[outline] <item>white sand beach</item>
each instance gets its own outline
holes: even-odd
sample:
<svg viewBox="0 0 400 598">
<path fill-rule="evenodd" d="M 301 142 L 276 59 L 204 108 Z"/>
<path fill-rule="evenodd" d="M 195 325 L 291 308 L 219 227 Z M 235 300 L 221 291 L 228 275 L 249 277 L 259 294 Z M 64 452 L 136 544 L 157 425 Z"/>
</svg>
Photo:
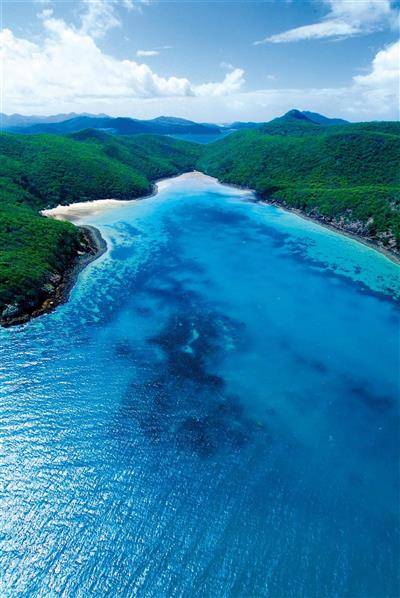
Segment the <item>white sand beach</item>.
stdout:
<svg viewBox="0 0 400 598">
<path fill-rule="evenodd" d="M 82 218 L 120 207 L 145 199 L 165 190 L 172 185 L 176 185 L 177 181 L 184 183 L 192 181 L 197 186 L 215 184 L 215 186 L 221 186 L 217 179 L 198 171 L 192 171 L 179 175 L 159 180 L 155 185 L 154 192 L 149 195 L 140 197 L 136 199 L 126 200 L 114 199 L 112 198 L 72 203 L 68 205 L 59 205 L 54 208 L 43 210 L 40 213 L 45 216 L 61 220 L 66 220 L 77 223 Z M 230 188 L 235 190 L 235 194 L 247 195 L 253 192 L 246 188 L 242 189 L 229 184 Z"/>
<path fill-rule="evenodd" d="M 137 200 L 100 199 L 92 201 L 73 203 L 65 206 L 63 205 L 59 205 L 52 209 L 44 210 L 41 212 L 44 216 L 62 220 L 67 220 L 73 222 L 78 222 L 81 218 L 113 209 L 119 206 L 122 206 Z"/>
</svg>

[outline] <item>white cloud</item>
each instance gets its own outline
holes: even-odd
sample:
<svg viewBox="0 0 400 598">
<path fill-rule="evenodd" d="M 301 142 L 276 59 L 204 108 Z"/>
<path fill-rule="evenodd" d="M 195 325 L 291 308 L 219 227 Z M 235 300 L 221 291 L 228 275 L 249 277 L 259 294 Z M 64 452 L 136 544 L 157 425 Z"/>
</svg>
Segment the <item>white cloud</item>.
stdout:
<svg viewBox="0 0 400 598">
<path fill-rule="evenodd" d="M 161 53 L 159 51 L 155 50 L 139 50 L 136 52 L 136 56 L 139 57 L 148 57 L 157 56 Z"/>
<path fill-rule="evenodd" d="M 376 54 L 365 74 L 354 76 L 349 85 L 338 88 L 271 88 L 245 92 L 240 91 L 224 96 L 214 96 L 211 102 L 209 97 L 194 96 L 146 100 L 136 100 L 129 105 L 130 114 L 145 118 L 149 118 L 165 113 L 201 121 L 228 122 L 236 120 L 246 120 L 267 121 L 293 108 L 316 111 L 331 117 L 341 117 L 352 121 L 388 119 L 395 120 L 399 118 L 399 87 L 398 56 L 400 41 L 383 49 Z M 121 107 L 115 109 L 115 114 L 121 113 Z"/>
<path fill-rule="evenodd" d="M 96 38 L 101 37 L 110 29 L 121 26 L 121 21 L 117 16 L 114 9 L 116 4 L 115 0 L 84 0 L 84 5 L 86 9 L 81 18 L 81 25 L 80 30 L 83 34 L 90 35 Z M 129 10 L 132 8 L 129 4 L 124 6 Z"/>
<path fill-rule="evenodd" d="M 227 71 L 223 81 L 195 84 L 185 77 L 163 77 L 138 60 L 114 58 L 103 51 L 93 37 L 93 30 L 104 31 L 98 24 L 89 26 L 86 19 L 86 29 L 92 30 L 92 36 L 80 25 L 73 27 L 47 13 L 42 14 L 41 21 L 44 31 L 42 41 L 20 38 L 8 29 L 0 31 L 0 59 L 2 63 L 2 112 L 43 113 L 75 111 L 107 112 L 111 114 L 150 117 L 167 113 L 199 120 L 213 120 L 220 123 L 239 119 L 265 121 L 294 107 L 322 112 L 328 115 L 358 120 L 398 118 L 399 86 L 399 63 L 400 41 L 378 51 L 365 73 L 354 76 L 347 86 L 339 88 L 311 88 L 299 89 L 271 88 L 274 75 L 265 75 L 266 89 L 244 93 L 244 70 L 227 63 L 220 63 Z M 158 47 L 144 52 L 156 52 L 162 49 Z"/>
<path fill-rule="evenodd" d="M 253 44 L 257 45 L 268 43 L 284 43 L 314 39 L 347 37 L 355 35 L 369 33 L 383 28 L 389 24 L 394 22 L 399 13 L 391 5 L 391 0 L 323 0 L 330 9 L 328 13 L 320 22 L 291 29 L 268 37 Z"/>
<path fill-rule="evenodd" d="M 214 83 L 206 83 L 194 87 L 195 95 L 202 96 L 220 96 L 234 93 L 240 90 L 244 83 L 244 69 L 236 68 L 227 74 L 222 82 Z"/>
<path fill-rule="evenodd" d="M 254 110 L 258 111 L 262 108 L 281 114 L 291 108 L 295 107 L 301 110 L 312 110 L 334 116 L 339 116 L 352 120 L 390 119 L 399 120 L 400 84 L 400 40 L 377 52 L 366 74 L 354 76 L 350 84 L 340 88 L 286 89 L 263 90 L 248 94 L 248 103 L 252 103 Z"/>
<path fill-rule="evenodd" d="M 134 9 L 141 11 L 142 6 L 148 4 L 150 0 L 82 0 L 83 11 L 81 14 L 81 22 L 79 30 L 83 33 L 91 36 L 95 38 L 99 38 L 103 36 L 111 29 L 117 27 L 121 27 L 122 23 L 116 9 L 122 8 L 130 11 Z"/>
<path fill-rule="evenodd" d="M 395 86 L 399 79 L 400 59 L 400 40 L 379 51 L 373 59 L 370 73 L 365 75 L 358 75 L 353 78 L 356 84 L 363 86 L 373 86 L 380 87 Z"/>
<path fill-rule="evenodd" d="M 148 66 L 129 59 L 119 60 L 102 52 L 92 37 L 82 29 L 74 29 L 61 20 L 53 18 L 44 18 L 43 23 L 45 34 L 43 42 L 39 44 L 15 36 L 11 30 L 5 29 L 0 32 L 0 51 L 3 68 L 3 108 L 10 111 L 15 110 L 41 109 L 45 106 L 47 111 L 65 104 L 85 106 L 96 101 L 105 104 L 131 100 L 135 98 L 209 96 L 220 96 L 238 91 L 244 82 L 242 69 L 236 69 L 228 74 L 222 82 L 217 82 L 194 85 L 185 77 L 163 77 L 153 72 Z"/>
<path fill-rule="evenodd" d="M 291 108 L 295 107 L 301 110 L 311 110 L 324 113 L 331 116 L 338 116 L 352 120 L 391 119 L 395 120 L 399 119 L 400 83 L 400 40 L 377 52 L 373 59 L 367 73 L 354 76 L 349 85 L 340 88 L 284 89 L 263 90 L 248 94 L 248 103 L 252 103 L 254 111 L 258 111 L 262 108 L 269 112 L 273 111 L 277 114 L 281 114 Z"/>
<path fill-rule="evenodd" d="M 337 21 L 325 21 L 320 23 L 299 27 L 280 34 L 273 35 L 261 41 L 255 42 L 255 45 L 259 45 L 267 42 L 278 43 L 284 43 L 302 40 L 316 39 L 330 37 L 341 37 L 350 36 L 359 33 L 359 29 L 356 27 L 348 23 Z"/>
<path fill-rule="evenodd" d="M 378 112 L 384 113 L 392 107 L 397 111 L 397 119 L 400 116 L 399 111 L 400 59 L 400 40 L 383 49 L 378 52 L 372 62 L 370 73 L 363 75 L 358 75 L 353 77 L 353 89 L 360 98 L 359 105 L 360 111 L 371 106 L 375 106 Z"/>
<path fill-rule="evenodd" d="M 53 9 L 49 8 L 48 9 L 44 9 L 39 13 L 37 15 L 38 18 L 42 19 L 46 19 L 52 16 L 53 14 Z"/>
<path fill-rule="evenodd" d="M 219 66 L 224 69 L 231 71 L 235 69 L 235 68 L 232 64 L 228 62 L 222 61 Z"/>
</svg>

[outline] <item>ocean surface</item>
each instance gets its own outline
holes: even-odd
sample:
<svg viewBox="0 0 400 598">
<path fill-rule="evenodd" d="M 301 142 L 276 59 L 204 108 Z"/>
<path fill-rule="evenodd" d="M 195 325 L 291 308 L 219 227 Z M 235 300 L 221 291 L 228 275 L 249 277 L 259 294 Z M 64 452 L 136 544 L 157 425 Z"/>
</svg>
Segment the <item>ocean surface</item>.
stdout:
<svg viewBox="0 0 400 598">
<path fill-rule="evenodd" d="M 157 196 L 86 215 L 81 221 L 99 227 L 110 250 L 82 272 L 67 304 L 23 326 L 0 330 L 0 596 L 157 597 L 386 598 L 399 596 L 399 323 L 400 267 L 366 246 L 278 208 L 253 202 L 253 194 L 228 187 L 202 175 L 186 175 L 160 183 Z"/>
</svg>

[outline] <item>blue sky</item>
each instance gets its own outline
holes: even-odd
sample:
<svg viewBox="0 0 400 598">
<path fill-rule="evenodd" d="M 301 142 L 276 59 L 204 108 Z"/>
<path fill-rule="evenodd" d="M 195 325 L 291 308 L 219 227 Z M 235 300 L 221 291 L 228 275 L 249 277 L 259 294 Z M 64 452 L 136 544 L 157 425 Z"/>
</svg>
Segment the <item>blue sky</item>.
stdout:
<svg viewBox="0 0 400 598">
<path fill-rule="evenodd" d="M 293 107 L 314 110 L 352 120 L 398 119 L 399 55 L 398 2 L 387 0 L 326 0 L 307 2 L 300 0 L 273 0 L 265 2 L 134 0 L 12 1 L 2 0 L 0 47 L 2 51 L 2 111 L 41 114 L 69 111 L 101 112 L 138 117 L 149 117 L 165 114 L 185 117 L 200 121 L 267 120 Z"/>
</svg>

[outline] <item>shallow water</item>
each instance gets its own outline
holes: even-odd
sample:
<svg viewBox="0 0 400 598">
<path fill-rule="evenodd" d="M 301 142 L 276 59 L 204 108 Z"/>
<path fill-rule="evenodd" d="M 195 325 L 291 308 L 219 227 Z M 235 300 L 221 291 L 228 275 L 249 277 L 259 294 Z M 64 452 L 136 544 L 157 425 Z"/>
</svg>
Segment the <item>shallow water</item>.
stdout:
<svg viewBox="0 0 400 598">
<path fill-rule="evenodd" d="M 161 183 L 159 195 L 81 219 L 97 226 L 109 243 L 109 251 L 83 271 L 68 303 L 26 325 L 1 331 L 0 460 L 0 596 L 40 596 L 253 597 L 390 597 L 399 595 L 398 559 L 399 439 L 398 403 L 399 313 L 396 301 L 400 293 L 399 267 L 367 247 L 275 207 L 253 203 L 251 194 L 223 186 L 206 177 L 184 176 Z"/>
</svg>

